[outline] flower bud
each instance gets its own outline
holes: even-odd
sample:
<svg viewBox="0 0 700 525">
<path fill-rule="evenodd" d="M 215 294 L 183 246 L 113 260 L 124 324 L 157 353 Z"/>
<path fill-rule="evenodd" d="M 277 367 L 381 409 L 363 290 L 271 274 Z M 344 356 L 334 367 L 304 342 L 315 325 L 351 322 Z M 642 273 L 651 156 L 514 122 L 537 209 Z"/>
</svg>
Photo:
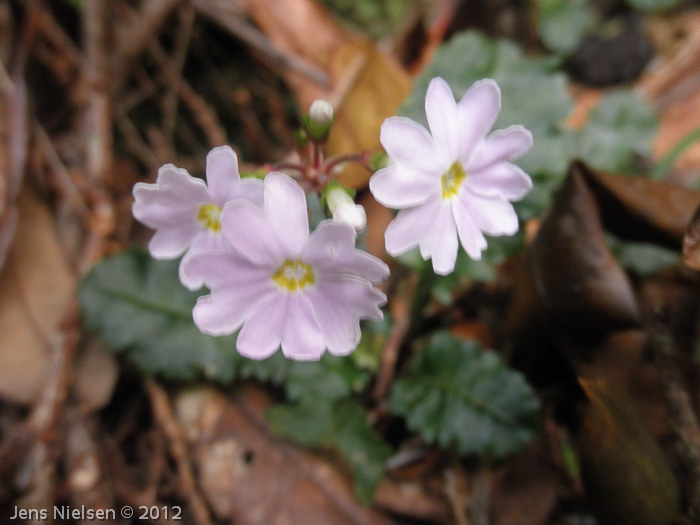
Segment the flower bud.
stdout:
<svg viewBox="0 0 700 525">
<path fill-rule="evenodd" d="M 334 111 L 332 106 L 328 101 L 318 99 L 311 104 L 308 115 L 304 116 L 304 123 L 310 139 L 314 141 L 325 141 L 327 138 L 334 120 Z"/>
<path fill-rule="evenodd" d="M 366 225 L 366 214 L 364 208 L 360 205 L 355 204 L 354 200 L 342 186 L 338 185 L 333 185 L 325 194 L 325 202 L 334 221 L 345 223 L 351 225 L 358 233 L 364 229 Z"/>
<path fill-rule="evenodd" d="M 332 105 L 328 102 L 319 98 L 313 102 L 310 107 L 309 114 L 310 121 L 315 125 L 322 126 L 331 124 L 334 118 L 334 111 Z"/>
</svg>

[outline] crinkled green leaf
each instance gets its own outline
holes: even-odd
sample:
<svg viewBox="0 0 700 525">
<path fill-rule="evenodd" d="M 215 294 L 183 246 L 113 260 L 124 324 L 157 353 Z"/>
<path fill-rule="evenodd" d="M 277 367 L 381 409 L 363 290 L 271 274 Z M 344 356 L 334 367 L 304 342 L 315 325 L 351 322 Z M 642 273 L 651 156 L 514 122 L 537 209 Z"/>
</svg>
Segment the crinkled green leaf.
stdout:
<svg viewBox="0 0 700 525">
<path fill-rule="evenodd" d="M 636 156 L 647 156 L 651 154 L 652 143 L 658 131 L 659 122 L 656 113 L 649 103 L 635 91 L 622 89 L 606 93 L 591 112 L 584 128 L 572 136 L 573 151 L 571 156 L 580 158 L 593 168 L 607 171 L 622 172 L 632 172 L 635 167 L 634 161 Z"/>
<path fill-rule="evenodd" d="M 215 338 L 201 333 L 192 322 L 192 309 L 199 294 L 186 290 L 179 282 L 178 273 L 179 261 L 157 261 L 142 250 L 133 249 L 105 259 L 90 272 L 81 284 L 79 295 L 82 316 L 87 328 L 94 332 L 115 352 L 122 352 L 145 372 L 161 374 L 169 378 L 189 380 L 202 377 L 224 382 L 232 381 L 235 374 L 235 364 L 238 358 L 235 348 L 235 336 Z"/>
<path fill-rule="evenodd" d="M 682 0 L 626 0 L 629 5 L 633 8 L 642 11 L 655 12 L 669 10 L 681 4 Z"/>
<path fill-rule="evenodd" d="M 240 361 L 238 373 L 239 377 L 246 379 L 251 378 L 264 383 L 268 382 L 278 385 L 283 383 L 287 379 L 292 362 L 286 359 L 280 350 L 279 350 L 265 360 L 255 360 L 242 357 L 239 357 Z"/>
<path fill-rule="evenodd" d="M 308 398 L 323 398 L 329 400 L 335 400 L 349 396 L 352 392 L 361 390 L 368 382 L 370 377 L 367 372 L 358 368 L 353 361 L 347 358 L 333 356 L 326 353 L 318 362 L 292 362 L 285 384 L 285 389 L 288 397 L 292 400 L 300 400 Z"/>
<path fill-rule="evenodd" d="M 594 26 L 596 19 L 590 0 L 537 0 L 538 17 L 537 24 L 538 33 L 543 43 L 551 50 L 566 55 L 572 53 Z"/>
<path fill-rule="evenodd" d="M 347 462 L 353 473 L 355 485 L 355 493 L 359 500 L 366 504 L 371 503 L 376 487 L 383 477 L 385 463 L 392 453 L 391 448 L 371 428 L 366 411 L 359 403 L 349 399 L 337 400 L 320 397 L 309 397 L 296 404 L 286 404 L 273 407 L 266 413 L 273 431 L 302 445 L 315 448 L 332 448 L 338 451 Z"/>
<path fill-rule="evenodd" d="M 391 409 L 395 414 L 404 417 L 409 428 L 420 433 L 425 440 L 444 448 L 453 447 L 462 455 L 477 455 L 497 459 L 520 450 L 532 440 L 538 429 L 539 402 L 521 374 L 505 366 L 496 353 L 481 350 L 476 342 L 464 340 L 442 331 L 433 337 L 425 350 L 417 355 L 404 374 L 394 383 L 390 397 Z"/>
<path fill-rule="evenodd" d="M 358 369 L 366 371 L 372 374 L 378 372 L 381 356 L 386 345 L 387 338 L 390 336 L 393 320 L 390 311 L 385 311 L 383 321 L 365 323 L 362 328 L 362 335 L 361 340 L 357 348 L 349 357 Z"/>
<path fill-rule="evenodd" d="M 664 269 L 679 264 L 681 257 L 679 251 L 666 248 L 655 244 L 638 242 L 632 242 L 624 241 L 608 233 L 606 240 L 619 264 L 627 271 L 641 278 L 647 278 L 652 276 Z"/>
</svg>

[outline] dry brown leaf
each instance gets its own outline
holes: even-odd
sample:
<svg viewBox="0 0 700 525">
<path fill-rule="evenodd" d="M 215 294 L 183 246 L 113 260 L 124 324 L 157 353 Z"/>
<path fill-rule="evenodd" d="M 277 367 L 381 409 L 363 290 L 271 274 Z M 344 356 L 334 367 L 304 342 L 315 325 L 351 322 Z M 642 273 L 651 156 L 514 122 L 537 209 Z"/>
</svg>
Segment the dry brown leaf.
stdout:
<svg viewBox="0 0 700 525">
<path fill-rule="evenodd" d="M 661 449 L 641 417 L 633 401 L 620 386 L 601 379 L 581 379 L 581 384 L 589 401 L 578 437 L 578 445 L 582 476 L 588 500 L 595 509 L 596 516 L 602 525 L 670 525 L 679 512 L 679 492 L 677 482 Z"/>
<path fill-rule="evenodd" d="M 512 461 L 505 464 L 494 476 L 491 503 L 493 525 L 542 525 L 547 523 L 567 482 L 563 473 L 552 465 L 547 456 L 546 451 L 540 442 L 531 447 Z"/>
<path fill-rule="evenodd" d="M 683 241 L 683 261 L 685 265 L 695 270 L 700 270 L 700 207 L 698 207 L 687 227 Z"/>
<path fill-rule="evenodd" d="M 217 516 L 240 525 L 276 523 L 280 524 L 357 525 L 361 524 L 390 525 L 395 523 L 376 511 L 361 505 L 354 498 L 349 477 L 329 461 L 298 448 L 282 439 L 270 435 L 265 424 L 264 413 L 272 401 L 269 395 L 257 387 L 247 386 L 240 389 L 232 402 L 213 389 L 183 391 L 176 400 L 177 414 L 185 428 L 197 428 L 188 432 L 192 445 L 202 491 Z"/>
<path fill-rule="evenodd" d="M 626 240 L 641 241 L 660 244 L 673 249 L 680 249 L 687 226 L 700 202 L 700 192 L 671 182 L 653 180 L 640 177 L 628 177 L 592 170 L 579 163 L 576 168 L 583 177 L 595 196 L 606 229 Z"/>
<path fill-rule="evenodd" d="M 592 193 L 585 183 L 582 165 L 574 164 L 549 214 L 544 221 L 531 247 L 530 268 L 537 293 L 545 308 L 556 322 L 577 334 L 591 336 L 595 334 L 603 335 L 613 330 L 631 328 L 639 325 L 640 317 L 633 289 L 626 275 L 613 256 L 606 243 L 597 204 Z"/>
<path fill-rule="evenodd" d="M 19 218 L 16 235 L 1 275 L 0 298 L 0 333 L 4 334 L 0 341 L 0 395 L 15 403 L 28 404 L 36 401 L 46 379 L 52 351 L 62 343 L 63 335 L 60 324 L 75 293 L 76 276 L 69 266 L 57 236 L 53 217 L 44 204 L 26 188 L 18 200 Z M 105 404 L 111 396 L 111 391 L 116 379 L 116 367 L 113 357 L 107 354 L 98 355 L 89 351 L 77 365 L 79 376 L 77 382 L 80 399 L 87 407 L 96 408 Z"/>
</svg>

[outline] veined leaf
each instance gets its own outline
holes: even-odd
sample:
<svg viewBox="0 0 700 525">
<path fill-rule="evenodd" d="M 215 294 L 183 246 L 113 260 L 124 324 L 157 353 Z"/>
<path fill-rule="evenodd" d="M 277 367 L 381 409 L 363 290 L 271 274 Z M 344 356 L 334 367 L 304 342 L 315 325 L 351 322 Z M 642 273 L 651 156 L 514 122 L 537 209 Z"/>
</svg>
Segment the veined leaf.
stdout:
<svg viewBox="0 0 700 525">
<path fill-rule="evenodd" d="M 592 111 L 583 129 L 573 134 L 572 141 L 573 150 L 571 156 L 582 159 L 591 166 L 599 170 L 618 172 L 632 172 L 635 167 L 633 162 L 636 156 L 650 155 L 653 140 L 658 132 L 658 117 L 650 104 L 634 91 L 621 89 L 606 93 Z"/>
<path fill-rule="evenodd" d="M 403 376 L 396 381 L 393 387 L 390 400 L 393 413 L 404 417 L 409 428 L 420 433 L 425 440 L 445 448 L 454 446 L 461 455 L 473 454 L 497 459 L 519 450 L 529 443 L 537 433 L 539 402 L 521 374 L 506 367 L 496 353 L 481 350 L 476 342 L 464 340 L 443 331 L 434 336 L 425 350 L 416 357 Z"/>
<path fill-rule="evenodd" d="M 199 295 L 181 286 L 178 276 L 179 261 L 156 261 L 141 249 L 133 249 L 103 260 L 89 273 L 81 285 L 79 295 L 82 317 L 88 329 L 94 332 L 115 352 L 123 353 L 143 370 L 149 373 L 158 373 L 170 378 L 189 380 L 202 377 L 229 383 L 234 378 L 236 361 L 240 359 L 235 349 L 235 335 L 215 338 L 201 333 L 192 322 L 192 309 Z"/>
</svg>

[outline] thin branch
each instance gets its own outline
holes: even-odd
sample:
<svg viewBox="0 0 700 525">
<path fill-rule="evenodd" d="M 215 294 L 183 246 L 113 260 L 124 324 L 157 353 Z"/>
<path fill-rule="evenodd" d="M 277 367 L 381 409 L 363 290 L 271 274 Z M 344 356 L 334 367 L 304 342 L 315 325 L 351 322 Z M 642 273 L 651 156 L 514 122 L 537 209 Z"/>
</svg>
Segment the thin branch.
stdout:
<svg viewBox="0 0 700 525">
<path fill-rule="evenodd" d="M 123 27 L 120 32 L 118 40 L 120 44 L 114 53 L 114 65 L 118 78 L 122 76 L 133 60 L 145 49 L 149 46 L 157 33 L 173 10 L 180 4 L 183 0 L 150 0 L 142 3 L 143 7 L 136 17 L 132 18 L 132 23 L 127 27 Z M 111 2 L 87 2 L 87 4 L 94 3 L 102 3 L 107 4 Z"/>
<path fill-rule="evenodd" d="M 234 2 L 214 0 L 191 0 L 197 10 L 250 46 L 284 68 L 293 70 L 307 77 L 325 89 L 329 84 L 328 76 L 322 70 L 300 57 L 283 52 L 271 43 L 263 33 L 246 21 L 243 11 Z"/>
<path fill-rule="evenodd" d="M 187 500 L 198 525 L 209 525 L 213 523 L 207 506 L 197 487 L 192 465 L 187 452 L 186 439 L 182 430 L 174 415 L 166 392 L 153 379 L 146 379 L 145 384 L 155 419 L 169 443 L 170 452 L 176 464 L 179 482 L 184 496 Z"/>
<path fill-rule="evenodd" d="M 89 1 L 85 5 L 85 44 L 87 56 L 85 62 L 84 76 L 88 92 L 86 119 L 85 147 L 87 172 L 91 179 L 106 183 L 112 173 L 112 114 L 109 73 L 111 61 L 108 52 L 109 42 L 110 2 Z"/>
</svg>

